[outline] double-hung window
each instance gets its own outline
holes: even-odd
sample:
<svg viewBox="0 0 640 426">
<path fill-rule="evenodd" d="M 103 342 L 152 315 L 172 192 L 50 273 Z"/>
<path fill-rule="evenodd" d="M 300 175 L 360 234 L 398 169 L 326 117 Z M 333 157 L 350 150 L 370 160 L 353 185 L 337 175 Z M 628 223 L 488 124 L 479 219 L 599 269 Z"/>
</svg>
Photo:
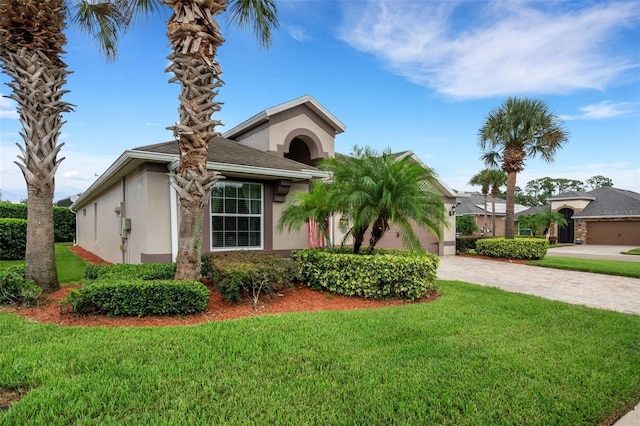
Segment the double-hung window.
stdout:
<svg viewBox="0 0 640 426">
<path fill-rule="evenodd" d="M 261 249 L 263 238 L 263 184 L 226 181 L 221 181 L 216 183 L 211 196 L 211 249 L 248 249 L 252 248 Z"/>
</svg>

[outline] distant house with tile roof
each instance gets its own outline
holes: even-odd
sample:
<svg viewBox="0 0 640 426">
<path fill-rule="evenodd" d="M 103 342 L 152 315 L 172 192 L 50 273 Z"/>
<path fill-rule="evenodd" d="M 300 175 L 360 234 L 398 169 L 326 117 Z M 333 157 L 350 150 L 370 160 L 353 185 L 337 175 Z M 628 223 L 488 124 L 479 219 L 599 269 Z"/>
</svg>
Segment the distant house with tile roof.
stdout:
<svg viewBox="0 0 640 426">
<path fill-rule="evenodd" d="M 640 246 L 640 194 L 632 191 L 619 189 L 612 187 L 601 187 L 587 192 L 568 191 L 550 198 L 550 210 L 563 214 L 568 223 L 566 227 L 556 230 L 558 242 L 571 243 L 576 242 L 589 244 L 618 245 L 633 245 Z"/>
<path fill-rule="evenodd" d="M 273 251 L 286 256 L 294 249 L 306 248 L 310 240 L 309 231 L 276 233 L 276 225 L 293 192 L 309 190 L 312 180 L 328 178 L 329 174 L 315 167 L 321 159 L 335 155 L 335 137 L 346 130 L 346 126 L 312 97 L 307 95 L 262 111 L 210 141 L 207 168 L 221 173 L 225 178 L 216 184 L 203 221 L 203 252 L 246 249 Z M 172 262 L 177 252 L 178 214 L 177 194 L 169 184 L 168 173 L 179 166 L 178 142 L 170 141 L 127 150 L 70 206 L 77 214 L 77 244 L 112 263 Z M 455 219 L 453 215 L 441 241 L 424 229 L 416 229 L 424 249 L 440 255 L 455 254 Z M 448 211 L 455 203 L 455 193 L 439 180 L 434 190 L 439 193 Z M 391 229 L 377 245 L 381 247 L 400 247 L 400 234 Z M 340 242 L 343 236 L 337 218 L 330 218 L 331 241 Z M 401 156 L 412 155 L 416 161 L 420 161 L 410 150 L 395 155 Z"/>
</svg>

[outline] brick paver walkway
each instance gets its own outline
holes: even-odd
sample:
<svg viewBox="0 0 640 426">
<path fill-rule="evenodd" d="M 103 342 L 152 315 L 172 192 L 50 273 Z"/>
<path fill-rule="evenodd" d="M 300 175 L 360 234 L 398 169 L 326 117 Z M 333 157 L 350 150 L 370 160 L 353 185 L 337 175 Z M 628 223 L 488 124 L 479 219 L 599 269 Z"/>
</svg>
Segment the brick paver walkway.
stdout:
<svg viewBox="0 0 640 426">
<path fill-rule="evenodd" d="M 613 276 L 600 274 L 562 270 L 457 256 L 443 256 L 438 269 L 438 279 L 455 280 L 500 288 L 507 291 L 528 294 L 569 303 L 633 314 L 640 315 L 640 279 Z"/>
</svg>

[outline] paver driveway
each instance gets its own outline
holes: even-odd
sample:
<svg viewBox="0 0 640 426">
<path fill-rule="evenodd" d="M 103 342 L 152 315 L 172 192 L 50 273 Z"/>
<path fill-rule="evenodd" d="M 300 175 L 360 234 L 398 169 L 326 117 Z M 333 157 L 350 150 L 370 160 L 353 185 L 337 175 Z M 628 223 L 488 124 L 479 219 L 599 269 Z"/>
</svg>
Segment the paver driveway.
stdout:
<svg viewBox="0 0 640 426">
<path fill-rule="evenodd" d="M 528 294 L 569 303 L 633 314 L 640 315 L 640 279 L 583 272 L 561 270 L 497 261 L 477 259 L 459 256 L 445 256 L 440 259 L 437 278 L 447 280 L 456 280 L 500 288 L 507 291 Z"/>
</svg>

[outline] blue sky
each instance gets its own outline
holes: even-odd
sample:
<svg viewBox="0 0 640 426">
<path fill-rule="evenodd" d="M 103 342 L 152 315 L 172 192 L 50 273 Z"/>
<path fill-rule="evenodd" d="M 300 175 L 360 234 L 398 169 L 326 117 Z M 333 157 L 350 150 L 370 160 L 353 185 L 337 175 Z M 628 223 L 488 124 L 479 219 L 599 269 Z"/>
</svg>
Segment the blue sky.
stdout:
<svg viewBox="0 0 640 426">
<path fill-rule="evenodd" d="M 483 167 L 476 135 L 488 113 L 510 96 L 533 97 L 546 101 L 552 111 L 561 116 L 571 137 L 551 165 L 539 159 L 527 160 L 525 171 L 518 176 L 518 185 L 524 187 L 527 181 L 545 176 L 584 180 L 598 174 L 610 177 L 618 188 L 640 191 L 640 4 L 632 1 L 367 1 L 287 0 L 278 2 L 280 27 L 269 50 L 260 49 L 250 29 L 240 30 L 220 20 L 227 41 L 218 53 L 225 83 L 217 98 L 225 104 L 215 117 L 223 122 L 222 132 L 265 109 L 309 93 L 348 127 L 336 138 L 336 152 L 349 153 L 355 144 L 396 151 L 412 150 L 453 189 L 474 190 L 466 182 Z M 61 136 L 63 161 L 56 176 L 56 200 L 84 191 L 125 149 L 172 139 L 166 128 L 177 120 L 178 84 L 168 84 L 165 15 L 141 22 L 121 38 L 118 60 L 108 64 L 99 53 L 93 39 L 69 27 L 66 59 L 71 71 L 66 89 L 72 91 L 63 98 L 77 107 L 69 114 Z M 0 102 L 0 187 L 2 198 L 17 201 L 27 197 L 24 179 L 15 163 L 20 126 L 13 102 L 4 98 Z M 10 89 L 2 84 L 0 94 L 7 95 Z M 9 81 L 2 73 L 0 83 Z"/>
</svg>

